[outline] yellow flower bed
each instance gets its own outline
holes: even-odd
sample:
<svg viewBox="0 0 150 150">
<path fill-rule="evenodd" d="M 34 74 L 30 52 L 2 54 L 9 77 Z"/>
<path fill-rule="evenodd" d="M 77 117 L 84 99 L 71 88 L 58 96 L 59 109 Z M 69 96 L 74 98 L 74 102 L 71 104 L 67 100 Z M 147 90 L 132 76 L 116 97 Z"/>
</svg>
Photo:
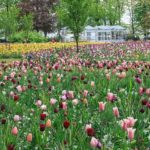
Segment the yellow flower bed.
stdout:
<svg viewBox="0 0 150 150">
<path fill-rule="evenodd" d="M 11 44 L 6 46 L 6 44 L 0 44 L 0 54 L 4 54 L 8 55 L 15 54 L 22 54 L 30 52 L 36 52 L 42 50 L 46 50 L 52 48 L 56 48 L 71 47 L 77 45 L 73 42 L 69 43 L 52 43 L 48 42 L 50 43 L 36 43 L 20 44 Z M 80 44 L 80 46 L 85 45 L 96 44 L 100 44 L 102 43 L 90 42 L 80 42 L 79 46 Z"/>
</svg>

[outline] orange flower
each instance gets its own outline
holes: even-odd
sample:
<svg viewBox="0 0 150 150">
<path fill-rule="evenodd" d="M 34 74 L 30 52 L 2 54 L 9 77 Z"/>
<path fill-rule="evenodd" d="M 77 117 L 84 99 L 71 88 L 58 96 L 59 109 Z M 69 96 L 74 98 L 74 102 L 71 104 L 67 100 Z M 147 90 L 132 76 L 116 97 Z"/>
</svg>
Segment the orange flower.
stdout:
<svg viewBox="0 0 150 150">
<path fill-rule="evenodd" d="M 46 127 L 49 128 L 50 128 L 52 124 L 51 125 L 51 120 L 49 118 L 46 123 Z"/>
<path fill-rule="evenodd" d="M 32 142 L 32 133 L 29 133 L 26 138 L 26 139 L 28 142 Z"/>
</svg>

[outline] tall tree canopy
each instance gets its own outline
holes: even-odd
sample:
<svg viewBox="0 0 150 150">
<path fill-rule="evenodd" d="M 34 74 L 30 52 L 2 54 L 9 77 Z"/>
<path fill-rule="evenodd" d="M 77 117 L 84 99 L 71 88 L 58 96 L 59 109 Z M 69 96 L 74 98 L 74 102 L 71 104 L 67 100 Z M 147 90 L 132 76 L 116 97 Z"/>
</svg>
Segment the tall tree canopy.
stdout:
<svg viewBox="0 0 150 150">
<path fill-rule="evenodd" d="M 93 0 L 91 7 L 90 22 L 92 22 L 92 24 L 97 25 L 103 24 L 104 25 L 110 25 L 121 24 L 121 19 L 124 12 L 124 1 L 122 0 Z"/>
<path fill-rule="evenodd" d="M 150 1 L 145 0 L 143 1 L 144 0 L 139 0 L 135 6 L 135 10 L 134 8 L 135 14 L 135 19 L 138 25 L 139 26 L 141 27 L 143 31 L 145 36 L 147 35 L 150 29 Z"/>
<path fill-rule="evenodd" d="M 0 30 L 2 30 L 2 32 L 6 39 L 8 40 L 8 37 L 17 31 L 18 27 L 18 18 L 17 18 L 19 13 L 19 9 L 16 6 L 16 5 L 19 0 L 0 0 Z"/>
<path fill-rule="evenodd" d="M 32 13 L 33 17 L 33 23 L 34 29 L 38 31 L 40 30 L 44 32 L 44 33 L 46 37 L 47 33 L 53 31 L 56 25 L 56 16 L 54 11 L 54 7 L 57 3 L 58 0 L 22 0 L 20 4 L 19 5 L 21 9 L 23 14 L 27 14 Z"/>
<path fill-rule="evenodd" d="M 61 0 L 60 4 L 59 11 L 63 13 L 60 14 L 62 14 L 60 18 L 63 23 L 66 27 L 71 30 L 74 36 L 74 38 L 76 42 L 77 52 L 79 52 L 78 41 L 79 43 L 79 36 L 82 31 L 83 31 L 85 26 L 87 22 L 88 16 L 89 18 L 89 13 L 91 2 L 90 0 L 78 0 L 80 1 L 74 0 Z"/>
</svg>

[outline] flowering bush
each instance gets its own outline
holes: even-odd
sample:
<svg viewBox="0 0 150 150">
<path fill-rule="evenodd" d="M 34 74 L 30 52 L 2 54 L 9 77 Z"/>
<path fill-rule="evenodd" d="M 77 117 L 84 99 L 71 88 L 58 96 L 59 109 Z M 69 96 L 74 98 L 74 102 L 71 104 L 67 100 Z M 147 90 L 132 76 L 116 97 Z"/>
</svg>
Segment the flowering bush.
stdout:
<svg viewBox="0 0 150 150">
<path fill-rule="evenodd" d="M 45 46 L 42 51 L 30 52 L 36 59 L 17 61 L 10 63 L 1 62 L 0 65 L 0 138 L 0 146 L 2 150 L 27 149 L 66 149 L 77 150 L 81 149 L 85 150 L 96 149 L 133 149 L 144 150 L 149 148 L 150 144 L 150 78 L 150 64 L 149 60 L 150 43 L 137 42 L 139 43 L 130 42 L 130 43 L 111 44 L 99 45 L 81 46 L 79 55 L 74 48 L 65 48 L 61 50 L 46 50 Z"/>
</svg>

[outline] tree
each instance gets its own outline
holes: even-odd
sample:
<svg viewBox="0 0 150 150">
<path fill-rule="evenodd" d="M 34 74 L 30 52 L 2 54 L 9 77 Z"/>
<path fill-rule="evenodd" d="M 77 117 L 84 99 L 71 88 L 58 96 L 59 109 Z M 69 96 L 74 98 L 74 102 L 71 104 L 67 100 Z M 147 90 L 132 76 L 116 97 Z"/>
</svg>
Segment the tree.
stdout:
<svg viewBox="0 0 150 150">
<path fill-rule="evenodd" d="M 13 6 L 9 8 L 9 12 L 7 9 L 2 9 L 0 12 L 0 29 L 3 30 L 4 34 L 6 39 L 8 40 L 9 36 L 10 36 L 17 31 L 18 27 L 18 23 L 17 19 L 19 12 L 18 8 L 17 8 L 14 6 Z"/>
<path fill-rule="evenodd" d="M 6 9 L 8 13 L 9 9 L 10 7 L 11 9 L 11 7 L 16 5 L 20 0 L 0 0 L 0 9 Z"/>
<path fill-rule="evenodd" d="M 139 0 L 135 6 L 135 10 L 134 8 L 135 14 L 135 21 L 137 22 L 138 26 L 139 26 L 141 27 L 143 31 L 145 36 L 147 36 L 148 33 L 150 28 L 150 2 L 145 0 Z"/>
<path fill-rule="evenodd" d="M 68 29 L 73 33 L 76 44 L 77 52 L 79 52 L 79 40 L 80 34 L 84 29 L 85 26 L 87 22 L 87 20 L 89 16 L 89 11 L 91 3 L 91 1 L 89 0 L 78 0 L 80 1 L 74 0 L 62 0 L 60 4 L 60 9 L 63 15 L 59 18 Z"/>
<path fill-rule="evenodd" d="M 32 14 L 30 14 L 22 16 L 21 21 L 21 28 L 23 31 L 25 35 L 25 42 L 29 42 L 28 41 L 29 32 L 32 30 L 33 26 L 33 18 Z"/>
<path fill-rule="evenodd" d="M 34 29 L 38 31 L 40 30 L 44 32 L 45 36 L 47 36 L 47 33 L 50 32 L 54 31 L 54 29 L 56 25 L 56 16 L 54 11 L 54 7 L 57 3 L 56 4 L 57 0 L 22 0 L 20 4 L 19 5 L 21 9 L 22 13 L 23 14 L 21 15 L 28 14 L 32 13 L 33 17 L 33 25 Z"/>
<path fill-rule="evenodd" d="M 90 24 L 91 22 L 94 23 L 96 25 L 102 25 L 100 24 L 106 25 L 110 25 L 121 24 L 121 19 L 124 12 L 124 0 L 100 0 L 102 1 L 98 0 L 93 0 L 93 2 L 91 6 L 91 11 L 92 9 L 90 17 Z"/>
<path fill-rule="evenodd" d="M 134 11 L 136 3 L 136 0 L 127 0 L 126 2 L 126 6 L 129 12 L 131 25 L 132 34 L 134 37 L 135 33 L 135 22 L 136 24 L 135 20 L 135 16 Z"/>
<path fill-rule="evenodd" d="M 88 24 L 92 25 L 93 26 L 98 25 L 102 25 L 102 24 L 106 25 L 107 21 L 105 20 L 107 19 L 106 14 L 106 8 L 104 7 L 104 3 L 101 1 L 97 0 L 93 0 L 93 4 L 92 2 L 91 7 L 90 15 L 88 20 Z"/>
</svg>

